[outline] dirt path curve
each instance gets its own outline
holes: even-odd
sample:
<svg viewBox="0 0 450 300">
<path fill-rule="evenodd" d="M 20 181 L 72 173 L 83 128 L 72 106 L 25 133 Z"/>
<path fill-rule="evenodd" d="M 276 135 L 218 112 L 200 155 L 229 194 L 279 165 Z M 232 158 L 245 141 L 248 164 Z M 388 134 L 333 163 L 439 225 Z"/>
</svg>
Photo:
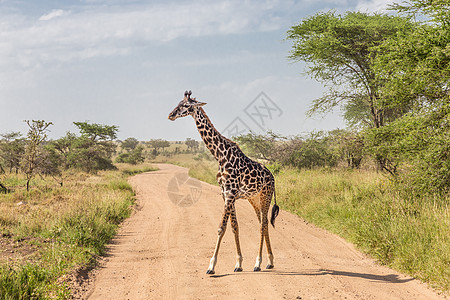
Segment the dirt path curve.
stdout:
<svg viewBox="0 0 450 300">
<path fill-rule="evenodd" d="M 235 254 L 234 238 L 230 227 L 226 232 L 220 252 L 215 276 L 205 275 L 214 247 L 223 206 L 219 188 L 193 179 L 186 181 L 187 169 L 169 165 L 158 165 L 159 171 L 137 175 L 129 180 L 137 192 L 137 212 L 125 222 L 119 233 L 110 246 L 109 255 L 102 269 L 98 272 L 88 294 L 88 299 L 288 299 L 438 299 L 443 298 L 418 281 L 375 263 L 355 250 L 353 246 L 342 239 L 316 227 L 285 211 L 281 211 L 276 223 L 276 229 L 269 228 L 275 259 L 275 269 L 252 272 L 259 241 L 259 226 L 253 209 L 248 202 L 241 200 L 237 202 L 237 213 L 240 229 L 241 245 L 244 257 L 243 272 L 234 274 Z M 263 267 L 268 261 L 263 256 Z M 185 203 L 193 199 L 194 203 Z"/>
</svg>

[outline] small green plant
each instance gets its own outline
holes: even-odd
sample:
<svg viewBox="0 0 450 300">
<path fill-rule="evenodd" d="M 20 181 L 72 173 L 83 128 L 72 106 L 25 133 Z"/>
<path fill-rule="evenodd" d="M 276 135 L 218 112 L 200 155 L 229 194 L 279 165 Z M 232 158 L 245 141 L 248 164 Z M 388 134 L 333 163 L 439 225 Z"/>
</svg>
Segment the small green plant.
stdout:
<svg viewBox="0 0 450 300">
<path fill-rule="evenodd" d="M 277 175 L 281 172 L 281 168 L 282 168 L 281 164 L 277 162 L 274 162 L 274 163 L 266 165 L 266 167 L 273 173 L 271 174 Z"/>
<path fill-rule="evenodd" d="M 114 190 L 121 190 L 128 191 L 132 192 L 133 190 L 131 186 L 127 181 L 123 180 L 114 180 L 109 183 L 110 188 Z"/>
<path fill-rule="evenodd" d="M 49 275 L 46 270 L 37 265 L 27 264 L 26 265 L 14 267 L 10 266 L 6 266 L 0 267 L 0 299 L 40 299 L 45 297 L 45 284 L 49 279 Z"/>
</svg>

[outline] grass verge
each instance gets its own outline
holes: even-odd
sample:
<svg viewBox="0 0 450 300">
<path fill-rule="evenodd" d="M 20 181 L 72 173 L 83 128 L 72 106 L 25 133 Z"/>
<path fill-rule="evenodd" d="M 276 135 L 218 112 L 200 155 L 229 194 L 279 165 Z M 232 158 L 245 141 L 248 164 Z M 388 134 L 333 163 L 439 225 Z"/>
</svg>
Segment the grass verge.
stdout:
<svg viewBox="0 0 450 300">
<path fill-rule="evenodd" d="M 78 268 L 93 266 L 98 256 L 104 254 L 106 244 L 115 234 L 120 223 L 130 215 L 134 201 L 134 192 L 126 180 L 127 175 L 150 171 L 150 168 L 132 169 L 123 166 L 120 171 L 107 171 L 95 176 L 80 173 L 74 174 L 66 179 L 64 186 L 60 187 L 50 180 L 43 179 L 34 181 L 33 191 L 27 192 L 20 187 L 22 182 L 20 176 L 16 176 L 8 182 L 18 182 L 14 192 L 7 194 L 0 194 L 0 249 L 3 253 L 0 257 L 0 299 L 68 299 L 71 295 L 70 286 L 64 279 L 65 275 Z"/>
<path fill-rule="evenodd" d="M 410 197 L 404 192 L 396 191 L 389 180 L 376 172 L 336 170 L 329 171 L 317 170 L 288 170 L 280 171 L 276 177 L 278 202 L 282 208 L 288 210 L 317 225 L 339 235 L 352 242 L 359 248 L 384 264 L 413 276 L 445 292 L 449 292 L 450 274 L 450 241 L 448 233 L 450 218 L 448 207 L 449 199 L 427 198 L 419 199 Z"/>
</svg>

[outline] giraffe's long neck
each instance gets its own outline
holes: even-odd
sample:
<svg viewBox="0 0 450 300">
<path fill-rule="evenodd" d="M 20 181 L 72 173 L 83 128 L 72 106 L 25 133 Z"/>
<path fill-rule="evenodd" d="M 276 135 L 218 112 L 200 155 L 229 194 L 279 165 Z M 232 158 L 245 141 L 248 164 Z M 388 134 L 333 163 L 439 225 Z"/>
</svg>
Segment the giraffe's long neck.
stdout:
<svg viewBox="0 0 450 300">
<path fill-rule="evenodd" d="M 201 137 L 205 144 L 217 161 L 222 162 L 225 158 L 225 151 L 226 147 L 231 141 L 221 135 L 217 129 L 213 125 L 203 109 L 204 108 L 199 107 L 196 111 L 194 115 L 195 122 Z"/>
</svg>

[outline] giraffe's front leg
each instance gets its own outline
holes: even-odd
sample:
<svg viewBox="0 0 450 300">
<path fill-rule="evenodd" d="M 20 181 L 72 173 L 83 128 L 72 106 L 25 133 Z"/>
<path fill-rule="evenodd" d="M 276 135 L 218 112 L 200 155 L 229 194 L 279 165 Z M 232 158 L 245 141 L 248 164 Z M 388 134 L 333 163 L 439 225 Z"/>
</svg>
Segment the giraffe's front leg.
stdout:
<svg viewBox="0 0 450 300">
<path fill-rule="evenodd" d="M 242 267 L 242 263 L 243 259 L 241 250 L 240 246 L 239 235 L 239 231 L 237 219 L 234 205 L 233 204 L 232 210 L 230 214 L 232 229 L 235 236 L 235 241 L 237 253 L 236 262 L 234 272 L 240 272 L 243 270 Z"/>
<path fill-rule="evenodd" d="M 218 234 L 218 238 L 216 244 L 215 250 L 210 262 L 208 269 L 206 273 L 209 274 L 215 274 L 215 267 L 217 262 L 217 258 L 221 242 L 222 239 L 225 233 L 228 220 L 228 219 L 230 212 L 227 208 L 227 206 L 225 206 L 224 214 L 223 215 L 221 224 L 219 225 Z"/>
</svg>

